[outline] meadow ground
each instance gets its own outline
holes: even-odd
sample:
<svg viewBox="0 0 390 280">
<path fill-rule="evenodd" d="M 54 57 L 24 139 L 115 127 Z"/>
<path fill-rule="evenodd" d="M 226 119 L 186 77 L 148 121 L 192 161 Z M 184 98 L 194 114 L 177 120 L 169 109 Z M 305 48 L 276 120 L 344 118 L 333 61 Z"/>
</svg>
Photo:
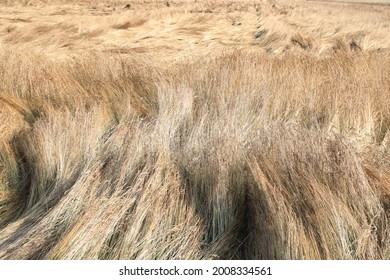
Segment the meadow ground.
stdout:
<svg viewBox="0 0 390 280">
<path fill-rule="evenodd" d="M 390 259 L 390 6 L 383 0 L 369 4 L 297 0 L 213 1 L 194 0 L 158 1 L 5 0 L 0 3 L 0 259 Z"/>
</svg>

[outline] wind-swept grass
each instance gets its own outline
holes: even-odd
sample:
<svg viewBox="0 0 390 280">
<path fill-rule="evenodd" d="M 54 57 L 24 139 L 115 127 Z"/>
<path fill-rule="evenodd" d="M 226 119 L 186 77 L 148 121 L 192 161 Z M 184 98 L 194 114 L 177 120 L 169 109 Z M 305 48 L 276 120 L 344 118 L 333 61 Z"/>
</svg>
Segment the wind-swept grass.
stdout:
<svg viewBox="0 0 390 280">
<path fill-rule="evenodd" d="M 328 56 L 319 57 L 309 52 L 287 53 L 281 56 L 240 52 L 233 52 L 195 62 L 179 62 L 164 68 L 137 56 L 126 58 L 116 55 L 97 53 L 75 55 L 72 59 L 56 60 L 29 52 L 2 50 L 0 54 L 3 62 L 0 66 L 0 104 L 7 114 L 1 114 L 0 179 L 0 258 L 5 259 L 336 259 L 390 259 L 390 175 L 389 171 L 390 77 L 390 57 L 388 52 L 365 53 L 345 49 Z"/>
</svg>

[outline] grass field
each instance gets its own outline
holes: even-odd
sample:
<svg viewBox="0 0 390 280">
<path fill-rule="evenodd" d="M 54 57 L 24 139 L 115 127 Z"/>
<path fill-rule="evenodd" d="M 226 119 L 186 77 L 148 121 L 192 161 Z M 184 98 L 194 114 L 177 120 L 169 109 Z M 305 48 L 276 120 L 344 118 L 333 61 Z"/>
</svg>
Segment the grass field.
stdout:
<svg viewBox="0 0 390 280">
<path fill-rule="evenodd" d="M 9 0 L 0 5 L 0 259 L 390 259 L 390 6 L 294 0 L 190 1 L 149 1 Z"/>
</svg>

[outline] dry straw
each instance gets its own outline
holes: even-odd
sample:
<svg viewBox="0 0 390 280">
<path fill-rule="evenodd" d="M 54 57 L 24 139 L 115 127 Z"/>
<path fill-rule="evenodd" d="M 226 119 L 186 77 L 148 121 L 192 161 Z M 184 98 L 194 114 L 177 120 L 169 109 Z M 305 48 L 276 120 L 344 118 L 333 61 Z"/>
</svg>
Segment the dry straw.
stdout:
<svg viewBox="0 0 390 280">
<path fill-rule="evenodd" d="M 388 52 L 369 53 L 341 50 L 330 56 L 320 58 L 313 54 L 300 52 L 277 56 L 239 52 L 229 53 L 197 63 L 178 63 L 167 69 L 152 65 L 141 58 L 126 58 L 105 53 L 75 56 L 73 60 L 55 61 L 27 52 L 1 50 L 0 56 L 0 104 L 2 112 L 0 158 L 0 259 L 257 259 L 388 259 L 390 255 L 390 175 L 389 171 L 390 77 L 390 57 Z"/>
</svg>

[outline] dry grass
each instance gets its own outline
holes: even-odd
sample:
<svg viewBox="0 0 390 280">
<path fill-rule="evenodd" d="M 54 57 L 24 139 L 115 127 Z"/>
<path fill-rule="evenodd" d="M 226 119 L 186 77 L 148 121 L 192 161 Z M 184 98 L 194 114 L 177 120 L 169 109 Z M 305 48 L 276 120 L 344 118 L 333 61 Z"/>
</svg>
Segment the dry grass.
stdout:
<svg viewBox="0 0 390 280">
<path fill-rule="evenodd" d="M 390 10 L 372 7 L 362 10 L 354 6 L 307 2 L 262 1 L 259 5 L 248 1 L 186 2 L 135 1 L 125 9 L 126 2 L 115 1 L 53 1 L 38 13 L 45 1 L 9 1 L 0 8 L 0 20 L 9 22 L 8 29 L 1 34 L 0 67 L 0 259 L 390 259 L 390 61 L 389 42 L 383 39 L 390 33 L 385 19 Z M 356 19 L 347 19 L 350 11 L 356 11 Z M 23 12 L 15 17 L 17 8 Z"/>
</svg>

